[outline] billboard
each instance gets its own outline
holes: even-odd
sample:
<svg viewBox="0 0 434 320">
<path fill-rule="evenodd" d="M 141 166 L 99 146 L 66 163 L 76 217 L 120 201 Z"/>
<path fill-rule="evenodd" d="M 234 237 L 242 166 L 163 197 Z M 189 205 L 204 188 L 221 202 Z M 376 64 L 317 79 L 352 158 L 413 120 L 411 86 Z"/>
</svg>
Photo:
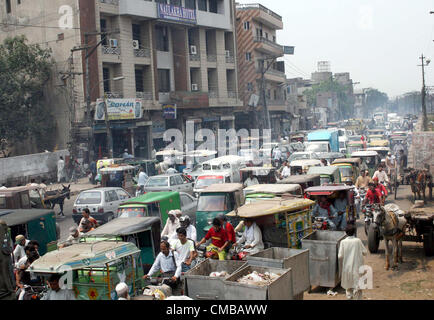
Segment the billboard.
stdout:
<svg viewBox="0 0 434 320">
<path fill-rule="evenodd" d="M 157 15 L 159 19 L 170 20 L 176 22 L 186 23 L 193 24 L 197 24 L 196 10 L 167 4 L 162 3 L 158 3 L 157 8 Z"/>
<path fill-rule="evenodd" d="M 137 99 L 108 99 L 106 100 L 102 99 L 98 99 L 96 103 L 95 117 L 94 118 L 95 120 L 100 121 L 105 120 L 105 100 L 107 103 L 107 111 L 109 120 L 132 120 L 141 119 L 143 116 L 142 102 L 141 99 Z"/>
<path fill-rule="evenodd" d="M 166 104 L 162 105 L 163 114 L 163 118 L 166 119 L 177 119 L 177 111 L 176 104 Z"/>
</svg>

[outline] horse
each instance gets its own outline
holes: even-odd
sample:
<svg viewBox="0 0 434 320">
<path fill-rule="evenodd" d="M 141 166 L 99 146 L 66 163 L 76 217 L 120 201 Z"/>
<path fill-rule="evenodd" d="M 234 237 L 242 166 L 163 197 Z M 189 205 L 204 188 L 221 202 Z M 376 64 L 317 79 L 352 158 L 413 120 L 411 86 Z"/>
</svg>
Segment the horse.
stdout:
<svg viewBox="0 0 434 320">
<path fill-rule="evenodd" d="M 425 203 L 426 202 L 426 198 L 425 191 L 427 184 L 428 177 L 427 176 L 426 172 L 423 170 L 412 170 L 409 176 L 412 193 L 414 194 L 414 201 L 423 199 Z"/>
<path fill-rule="evenodd" d="M 392 267 L 393 269 L 397 268 L 398 260 L 401 264 L 403 262 L 402 255 L 402 237 L 404 236 L 407 223 L 406 219 L 402 217 L 398 217 L 393 211 L 388 211 L 381 205 L 379 212 L 376 217 L 375 222 L 380 229 L 380 232 L 383 237 L 385 242 L 386 254 L 386 262 L 385 269 L 389 270 L 390 266 L 389 261 L 390 254 L 389 249 L 389 241 L 393 242 L 392 243 L 393 251 L 393 263 Z"/>
<path fill-rule="evenodd" d="M 62 188 L 61 195 L 57 197 L 52 199 L 49 199 L 45 202 L 48 203 L 51 207 L 51 209 L 54 209 L 55 205 L 58 204 L 60 208 L 60 212 L 59 215 L 64 216 L 63 209 L 65 198 L 69 200 L 70 198 L 70 185 L 67 186 L 67 187 L 62 184 L 63 190 Z M 48 191 L 46 194 L 49 196 L 54 196 L 58 194 L 58 191 Z"/>
</svg>

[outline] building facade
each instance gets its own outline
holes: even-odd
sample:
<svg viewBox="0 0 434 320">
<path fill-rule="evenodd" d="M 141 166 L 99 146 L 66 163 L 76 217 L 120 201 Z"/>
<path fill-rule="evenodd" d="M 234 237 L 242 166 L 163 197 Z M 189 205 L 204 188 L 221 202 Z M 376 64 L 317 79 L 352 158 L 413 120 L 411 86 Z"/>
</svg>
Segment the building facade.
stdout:
<svg viewBox="0 0 434 320">
<path fill-rule="evenodd" d="M 281 132 L 285 122 L 289 123 L 290 119 L 288 107 L 286 101 L 286 81 L 284 61 L 275 61 L 284 55 L 284 46 L 277 44 L 276 31 L 283 29 L 282 17 L 269 9 L 259 4 L 236 4 L 238 58 L 239 80 L 240 96 L 244 106 L 237 114 L 237 127 L 242 128 L 250 128 L 253 126 L 258 126 L 257 121 L 253 115 L 258 108 L 262 108 L 262 100 L 258 102 L 258 98 L 262 99 L 261 97 L 262 83 L 262 71 L 267 70 L 264 75 L 265 81 L 265 87 L 266 103 L 269 109 L 271 126 L 272 130 L 276 132 Z"/>
<path fill-rule="evenodd" d="M 100 157 L 108 150 L 104 110 L 104 102 L 108 107 L 114 156 L 119 156 L 125 149 L 136 157 L 150 158 L 152 149 L 164 147 L 166 143 L 162 141 L 164 131 L 170 128 L 179 128 L 185 135 L 186 121 L 195 123 L 195 129 L 208 128 L 214 131 L 220 128 L 234 128 L 234 109 L 243 105 L 239 99 L 235 23 L 235 5 L 233 0 L 160 0 L 156 1 L 130 0 L 22 0 L 7 16 L 25 16 L 30 21 L 34 21 L 34 15 L 31 10 L 24 12 L 23 7 L 40 7 L 41 25 L 58 24 L 60 6 L 71 6 L 73 14 L 74 29 L 66 31 L 53 29 L 57 34 L 63 31 L 65 41 L 56 44 L 58 51 L 53 50 L 54 59 L 60 64 L 67 57 L 73 61 L 73 68 L 65 66 L 63 72 L 69 73 L 68 82 L 73 89 L 76 104 L 74 120 L 78 127 L 92 118 L 93 151 Z M 14 30 L 16 34 L 26 33 L 30 42 L 36 42 L 34 29 L 29 28 Z M 46 20 L 48 15 L 53 17 L 50 21 Z M 54 43 L 47 43 L 52 48 Z M 87 83 L 86 74 L 90 77 Z M 6 8 L 5 0 L 1 0 Z"/>
</svg>

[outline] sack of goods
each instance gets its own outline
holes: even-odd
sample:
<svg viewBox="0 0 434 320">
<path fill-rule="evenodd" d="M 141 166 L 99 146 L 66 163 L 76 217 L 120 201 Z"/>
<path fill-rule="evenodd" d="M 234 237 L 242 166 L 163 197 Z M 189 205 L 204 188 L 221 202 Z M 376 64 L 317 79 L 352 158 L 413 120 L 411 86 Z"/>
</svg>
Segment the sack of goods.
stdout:
<svg viewBox="0 0 434 320">
<path fill-rule="evenodd" d="M 265 286 L 270 284 L 279 277 L 282 275 L 278 274 L 266 272 L 263 274 L 256 271 L 253 271 L 253 272 L 244 276 L 237 280 L 237 282 L 247 284 L 259 286 Z"/>
</svg>

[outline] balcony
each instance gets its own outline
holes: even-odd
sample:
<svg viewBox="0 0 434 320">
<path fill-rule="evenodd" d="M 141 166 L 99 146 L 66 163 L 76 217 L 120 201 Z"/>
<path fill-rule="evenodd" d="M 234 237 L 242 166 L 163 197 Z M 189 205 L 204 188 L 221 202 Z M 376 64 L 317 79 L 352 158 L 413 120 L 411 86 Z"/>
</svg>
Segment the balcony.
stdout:
<svg viewBox="0 0 434 320">
<path fill-rule="evenodd" d="M 229 54 L 231 55 L 226 55 L 226 63 L 231 63 L 231 64 L 235 63 L 235 58 L 233 54 Z"/>
<path fill-rule="evenodd" d="M 139 49 L 134 49 L 134 56 L 137 57 L 143 57 L 150 58 L 151 56 L 151 52 L 150 48 L 141 48 Z"/>
<path fill-rule="evenodd" d="M 199 62 L 201 57 L 200 58 L 200 54 L 189 54 L 189 60 L 193 62 L 194 61 L 195 61 Z"/>
<path fill-rule="evenodd" d="M 120 55 L 121 53 L 121 49 L 118 47 L 102 46 L 102 53 L 108 55 Z"/>
<path fill-rule="evenodd" d="M 239 11 L 244 10 L 258 10 L 259 14 L 253 18 L 259 22 L 264 24 L 271 28 L 279 30 L 283 30 L 283 26 L 282 17 L 276 13 L 269 9 L 258 3 L 255 3 L 251 4 L 237 4 L 235 9 Z"/>
<path fill-rule="evenodd" d="M 117 15 L 119 12 L 119 1 L 121 0 L 99 0 L 100 6 L 100 11 L 101 13 L 105 13 L 111 15 Z"/>
<path fill-rule="evenodd" d="M 207 61 L 210 62 L 217 62 L 217 55 L 213 54 L 214 55 L 207 55 Z"/>
<path fill-rule="evenodd" d="M 274 55 L 283 56 L 284 50 L 283 46 L 276 43 L 264 37 L 258 36 L 257 35 L 254 39 L 255 44 L 256 43 L 260 45 L 256 48 L 256 49 L 266 54 L 270 54 Z"/>
<path fill-rule="evenodd" d="M 228 88 L 228 98 L 231 99 L 236 99 L 237 97 L 237 92 L 233 90 L 229 90 Z"/>
<path fill-rule="evenodd" d="M 284 83 L 286 80 L 286 76 L 284 72 L 274 69 L 270 67 L 265 74 L 265 79 L 269 81 L 280 83 Z M 257 69 L 257 73 L 261 74 L 261 69 Z"/>
<path fill-rule="evenodd" d="M 105 96 L 109 99 L 122 99 L 124 97 L 123 93 L 117 92 L 105 92 Z"/>
<path fill-rule="evenodd" d="M 270 111 L 279 111 L 288 112 L 289 110 L 288 106 L 286 105 L 286 101 L 282 99 L 267 99 L 267 106 Z"/>
<path fill-rule="evenodd" d="M 145 100 L 153 100 L 153 96 L 152 92 L 136 92 L 136 98 L 142 99 Z"/>
</svg>

